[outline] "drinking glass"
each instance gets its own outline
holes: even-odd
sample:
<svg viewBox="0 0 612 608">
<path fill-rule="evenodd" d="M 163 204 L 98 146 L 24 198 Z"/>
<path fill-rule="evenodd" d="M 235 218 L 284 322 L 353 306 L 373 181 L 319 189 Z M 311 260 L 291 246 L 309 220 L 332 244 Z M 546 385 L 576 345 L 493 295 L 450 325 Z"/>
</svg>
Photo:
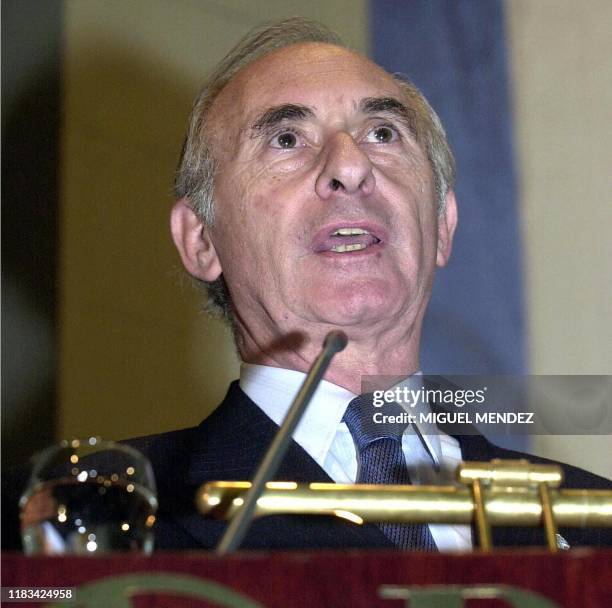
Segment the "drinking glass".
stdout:
<svg viewBox="0 0 612 608">
<path fill-rule="evenodd" d="M 153 547 L 153 527 L 157 505 L 155 483 L 151 465 L 141 453 L 128 446 L 92 437 L 87 439 L 65 440 L 44 450 L 34 457 L 34 465 L 28 485 L 20 500 L 21 533 L 25 553 L 29 555 L 93 555 L 115 551 L 139 551 L 149 554 Z"/>
</svg>

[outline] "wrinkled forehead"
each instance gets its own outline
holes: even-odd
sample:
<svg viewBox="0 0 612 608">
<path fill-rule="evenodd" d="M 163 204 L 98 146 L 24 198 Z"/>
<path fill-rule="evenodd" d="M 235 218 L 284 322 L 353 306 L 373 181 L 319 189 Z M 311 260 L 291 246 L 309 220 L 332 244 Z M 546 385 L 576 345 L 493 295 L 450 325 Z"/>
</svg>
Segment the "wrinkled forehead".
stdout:
<svg viewBox="0 0 612 608">
<path fill-rule="evenodd" d="M 218 129 L 214 125 L 223 125 L 224 137 L 227 137 L 227 127 L 235 127 L 246 122 L 253 116 L 270 107 L 285 103 L 301 104 L 312 108 L 322 115 L 331 108 L 358 109 L 360 100 L 369 97 L 392 97 L 403 99 L 402 91 L 392 76 L 367 58 L 341 47 L 323 43 L 301 43 L 288 46 L 255 60 L 236 74 L 224 88 L 212 105 L 208 123 L 214 137 Z"/>
</svg>

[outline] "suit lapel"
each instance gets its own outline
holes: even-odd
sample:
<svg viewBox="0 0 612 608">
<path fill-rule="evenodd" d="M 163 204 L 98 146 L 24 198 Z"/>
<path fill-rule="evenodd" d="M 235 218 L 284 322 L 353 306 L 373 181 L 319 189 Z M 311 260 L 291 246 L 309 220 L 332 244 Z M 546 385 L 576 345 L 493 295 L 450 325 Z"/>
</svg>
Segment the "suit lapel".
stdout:
<svg viewBox="0 0 612 608">
<path fill-rule="evenodd" d="M 185 485 L 195 488 L 207 481 L 220 480 L 250 480 L 278 429 L 277 425 L 253 402 L 240 389 L 238 383 L 234 381 L 221 405 L 197 429 L 185 477 Z M 256 521 L 244 542 L 245 547 L 266 546 L 263 537 L 267 537 L 271 547 L 293 546 L 308 547 L 388 547 L 393 546 L 375 525 L 358 526 L 326 517 L 270 516 Z M 274 479 L 301 482 L 334 482 L 327 474 L 296 442 L 292 441 Z M 176 517 L 177 522 L 204 546 L 212 546 L 211 537 L 220 535 L 225 526 L 224 522 L 211 522 L 192 512 L 187 511 Z"/>
<path fill-rule="evenodd" d="M 191 484 L 212 480 L 247 480 L 251 478 L 269 446 L 278 428 L 274 422 L 242 392 L 237 383 L 232 383 L 226 397 L 217 410 L 199 426 L 187 472 L 187 482 Z M 322 468 L 294 441 L 292 441 L 275 479 L 301 481 L 332 481 Z"/>
</svg>

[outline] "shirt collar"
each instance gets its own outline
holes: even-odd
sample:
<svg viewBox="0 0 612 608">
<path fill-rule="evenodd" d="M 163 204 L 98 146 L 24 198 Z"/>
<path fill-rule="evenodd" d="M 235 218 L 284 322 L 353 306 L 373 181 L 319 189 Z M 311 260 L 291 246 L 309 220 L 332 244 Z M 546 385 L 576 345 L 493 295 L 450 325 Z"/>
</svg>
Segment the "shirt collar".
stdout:
<svg viewBox="0 0 612 608">
<path fill-rule="evenodd" d="M 293 435 L 294 439 L 318 464 L 322 466 L 348 404 L 356 395 L 349 391 L 323 379 L 316 391 Z M 286 414 L 306 375 L 298 371 L 253 364 L 242 363 L 240 375 L 240 387 L 247 396 L 259 406 L 262 411 L 278 425 L 282 424 Z"/>
<path fill-rule="evenodd" d="M 318 464 L 322 466 L 349 402 L 358 395 L 323 379 L 315 392 L 311 401 L 293 435 L 294 439 Z M 302 372 L 261 365 L 242 363 L 240 375 L 240 386 L 250 399 L 257 404 L 267 416 L 280 426 L 306 375 Z M 435 425 L 419 422 L 418 427 L 428 452 L 439 467 L 442 457 L 442 448 L 439 431 Z M 417 389 L 422 383 L 422 371 L 397 384 L 401 386 L 414 384 Z M 428 403 L 420 403 L 419 410 L 426 412 L 430 409 Z"/>
</svg>

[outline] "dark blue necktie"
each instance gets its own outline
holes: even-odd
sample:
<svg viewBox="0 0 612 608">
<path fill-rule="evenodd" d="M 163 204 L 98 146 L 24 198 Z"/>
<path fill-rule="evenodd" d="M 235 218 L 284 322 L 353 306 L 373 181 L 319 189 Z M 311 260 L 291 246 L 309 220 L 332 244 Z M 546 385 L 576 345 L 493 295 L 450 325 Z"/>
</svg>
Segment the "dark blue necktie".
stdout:
<svg viewBox="0 0 612 608">
<path fill-rule="evenodd" d="M 402 436 L 408 424 L 376 424 L 373 419 L 373 415 L 377 410 L 386 415 L 400 415 L 403 411 L 397 403 L 385 404 L 380 410 L 373 406 L 371 393 L 354 398 L 349 404 L 343 418 L 349 429 L 358 453 L 358 472 L 356 483 L 371 484 L 400 484 L 405 485 L 411 483 L 402 448 Z M 397 546 L 403 549 L 436 551 L 437 548 L 427 525 L 417 524 L 404 524 L 382 523 L 379 526 L 385 535 Z"/>
</svg>

